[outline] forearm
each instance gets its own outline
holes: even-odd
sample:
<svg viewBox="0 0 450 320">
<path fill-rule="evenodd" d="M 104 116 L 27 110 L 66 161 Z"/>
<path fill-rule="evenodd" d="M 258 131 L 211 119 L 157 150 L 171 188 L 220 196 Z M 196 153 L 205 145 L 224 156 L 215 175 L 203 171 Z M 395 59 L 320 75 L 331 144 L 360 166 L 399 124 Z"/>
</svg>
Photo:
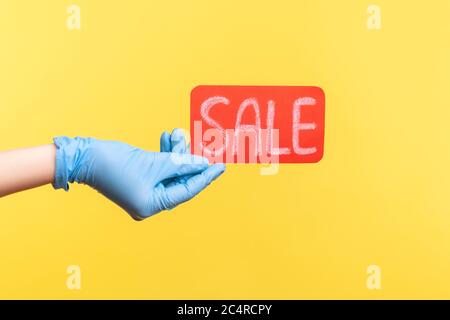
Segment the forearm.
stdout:
<svg viewBox="0 0 450 320">
<path fill-rule="evenodd" d="M 13 193 L 51 183 L 54 181 L 56 148 L 54 144 L 50 144 L 36 147 L 0 152 L 0 197 Z"/>
</svg>

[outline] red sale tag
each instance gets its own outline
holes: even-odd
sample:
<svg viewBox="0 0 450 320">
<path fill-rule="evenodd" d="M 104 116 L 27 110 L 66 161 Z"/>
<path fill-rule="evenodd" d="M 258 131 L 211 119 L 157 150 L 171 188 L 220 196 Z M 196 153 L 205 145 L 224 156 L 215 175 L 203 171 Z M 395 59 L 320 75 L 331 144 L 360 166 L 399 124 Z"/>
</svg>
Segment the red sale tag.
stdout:
<svg viewBox="0 0 450 320">
<path fill-rule="evenodd" d="M 323 90 L 319 87 L 307 86 L 196 86 L 191 93 L 191 152 L 206 157 L 213 163 L 312 163 L 320 161 L 323 155 L 325 98 Z"/>
</svg>

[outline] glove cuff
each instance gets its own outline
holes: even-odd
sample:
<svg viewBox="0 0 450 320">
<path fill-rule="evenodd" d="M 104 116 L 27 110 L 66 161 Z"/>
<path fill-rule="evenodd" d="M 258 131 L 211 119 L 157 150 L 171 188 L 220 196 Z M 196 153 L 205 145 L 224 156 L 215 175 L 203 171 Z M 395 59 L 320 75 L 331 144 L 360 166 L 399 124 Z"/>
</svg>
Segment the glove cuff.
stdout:
<svg viewBox="0 0 450 320">
<path fill-rule="evenodd" d="M 60 136 L 53 139 L 55 145 L 57 149 L 56 152 L 56 163 L 54 181 L 52 185 L 54 189 L 63 189 L 67 192 L 69 189 L 69 182 L 74 182 L 73 174 L 79 166 L 86 146 L 91 140 L 79 137 L 71 138 L 64 136 Z"/>
</svg>

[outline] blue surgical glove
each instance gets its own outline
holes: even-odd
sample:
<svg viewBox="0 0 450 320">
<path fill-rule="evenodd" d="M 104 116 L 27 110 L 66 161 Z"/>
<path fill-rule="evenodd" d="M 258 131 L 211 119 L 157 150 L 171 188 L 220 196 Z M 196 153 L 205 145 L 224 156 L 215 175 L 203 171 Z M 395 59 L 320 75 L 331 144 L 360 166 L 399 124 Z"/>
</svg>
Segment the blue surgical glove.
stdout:
<svg viewBox="0 0 450 320">
<path fill-rule="evenodd" d="M 121 142 L 99 140 L 92 138 L 79 138 L 58 137 L 53 140 L 57 148 L 55 177 L 53 185 L 55 189 L 63 188 L 67 191 L 69 187 L 68 183 L 76 182 L 88 185 L 95 189 L 127 211 L 134 219 L 141 220 L 161 211 L 172 208 L 192 198 L 205 188 L 214 180 L 224 172 L 225 166 L 221 164 L 209 165 L 207 159 L 199 156 L 184 153 L 162 152 L 148 152 Z"/>
</svg>

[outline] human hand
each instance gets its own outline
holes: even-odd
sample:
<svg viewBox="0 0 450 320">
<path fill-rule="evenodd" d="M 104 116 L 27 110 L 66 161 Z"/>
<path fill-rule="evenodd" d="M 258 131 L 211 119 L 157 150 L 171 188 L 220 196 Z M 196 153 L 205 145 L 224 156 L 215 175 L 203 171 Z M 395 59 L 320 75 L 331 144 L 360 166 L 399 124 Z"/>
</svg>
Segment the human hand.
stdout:
<svg viewBox="0 0 450 320">
<path fill-rule="evenodd" d="M 208 165 L 207 159 L 199 156 L 187 154 L 183 135 L 184 150 L 179 143 L 175 143 L 169 150 L 162 152 L 148 152 L 121 142 L 99 140 L 92 138 L 80 138 L 56 137 L 53 142 L 57 145 L 55 179 L 53 185 L 55 189 L 62 188 L 69 190 L 68 182 L 75 182 L 89 185 L 123 208 L 136 220 L 142 220 L 165 209 L 171 209 L 192 198 L 204 189 L 214 180 L 224 172 L 225 168 L 223 164 Z M 173 141 L 177 140 L 178 134 L 174 134 Z"/>
</svg>

